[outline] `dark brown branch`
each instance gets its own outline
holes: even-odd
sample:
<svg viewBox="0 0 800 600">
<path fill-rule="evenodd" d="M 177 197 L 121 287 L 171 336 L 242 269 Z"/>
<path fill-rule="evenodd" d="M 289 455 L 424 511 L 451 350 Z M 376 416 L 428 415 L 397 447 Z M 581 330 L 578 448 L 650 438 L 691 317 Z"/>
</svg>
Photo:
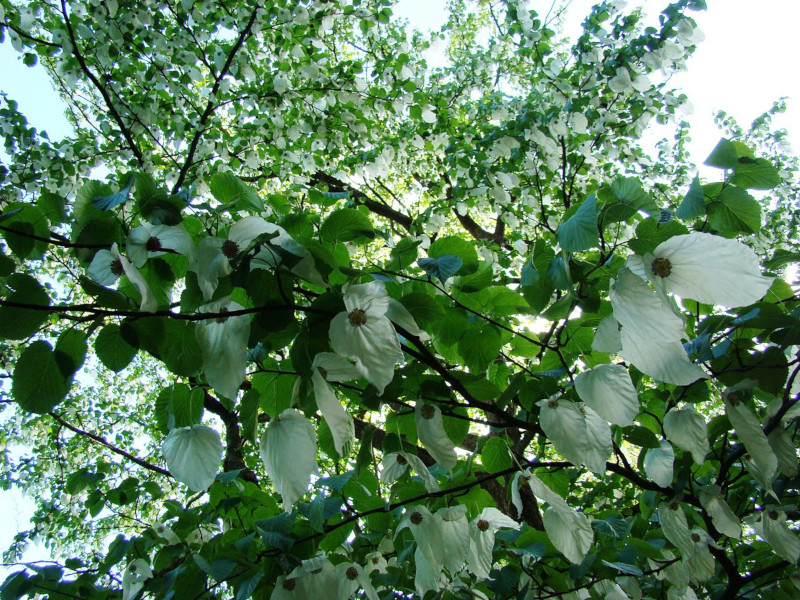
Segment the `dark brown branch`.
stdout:
<svg viewBox="0 0 800 600">
<path fill-rule="evenodd" d="M 172 190 L 173 194 L 177 192 L 183 184 L 193 163 L 199 142 L 204 132 L 206 123 L 216 109 L 215 100 L 222 81 L 227 74 L 236 54 L 249 36 L 261 6 L 257 3 L 247 23 L 229 52 L 226 60 L 216 78 L 209 94 L 209 99 L 198 123 L 197 129 L 189 145 L 187 156 Z"/>
<path fill-rule="evenodd" d="M 94 442 L 107 448 L 113 452 L 147 469 L 165 476 L 172 477 L 169 471 L 163 468 L 148 462 L 133 455 L 109 443 L 102 437 L 79 428 L 66 421 L 51 411 L 50 416 L 60 424 L 68 429 L 93 441 Z"/>
<path fill-rule="evenodd" d="M 349 184 L 334 177 L 318 171 L 311 179 L 312 184 L 324 183 L 328 187 L 329 191 L 337 191 L 348 192 L 353 200 L 360 205 L 364 206 L 373 213 L 388 219 L 404 228 L 405 230 L 410 232 L 412 227 L 413 222 L 412 218 L 394 209 L 382 202 L 375 201 L 359 190 L 353 187 Z"/>
<path fill-rule="evenodd" d="M 242 449 L 243 441 L 240 434 L 238 416 L 235 412 L 228 410 L 221 402 L 206 391 L 204 397 L 203 405 L 205 409 L 219 416 L 225 426 L 226 436 L 226 450 L 223 465 L 225 472 L 240 470 L 240 478 L 258 485 L 258 480 L 255 474 L 246 464 L 242 455 Z"/>
<path fill-rule="evenodd" d="M 21 231 L 5 226 L 0 226 L 0 230 L 31 239 L 66 248 L 95 249 L 100 249 L 109 248 L 112 244 L 88 244 L 74 243 L 64 240 L 45 237 Z"/>
</svg>

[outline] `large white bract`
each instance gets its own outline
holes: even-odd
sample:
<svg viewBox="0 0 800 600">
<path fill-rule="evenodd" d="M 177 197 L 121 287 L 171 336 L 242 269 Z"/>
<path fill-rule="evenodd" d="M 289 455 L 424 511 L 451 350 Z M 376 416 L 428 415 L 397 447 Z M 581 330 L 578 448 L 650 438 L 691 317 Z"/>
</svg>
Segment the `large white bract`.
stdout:
<svg viewBox="0 0 800 600">
<path fill-rule="evenodd" d="M 236 399 L 240 385 L 244 382 L 247 360 L 247 347 L 250 329 L 250 317 L 246 315 L 225 316 L 228 312 L 241 310 L 245 308 L 227 298 L 201 306 L 199 313 L 219 314 L 220 316 L 203 320 L 198 323 L 196 333 L 202 354 L 203 371 L 209 384 L 221 395 L 230 399 Z"/>
<path fill-rule="evenodd" d="M 95 255 L 88 269 L 88 276 L 98 283 L 105 286 L 113 284 L 120 276 L 125 275 L 137 288 L 141 296 L 140 310 L 144 312 L 155 312 L 157 308 L 157 301 L 147 282 L 134 265 L 124 256 L 120 254 L 116 243 L 114 243 L 109 250 L 101 249 Z"/>
<path fill-rule="evenodd" d="M 141 268 L 149 258 L 160 256 L 170 250 L 187 257 L 190 261 L 194 258 L 195 246 L 191 237 L 182 225 L 171 226 L 165 225 L 153 225 L 145 221 L 141 226 L 132 229 L 127 238 L 126 249 L 131 261 L 136 267 Z"/>
<path fill-rule="evenodd" d="M 694 232 L 689 234 L 674 236 L 657 246 L 650 262 L 650 276 L 656 285 L 671 293 L 704 303 L 733 307 L 749 305 L 761 299 L 775 280 L 762 276 L 758 257 L 751 249 L 735 240 L 701 232 Z"/>
<path fill-rule="evenodd" d="M 332 348 L 336 353 L 354 360 L 366 379 L 375 386 L 381 395 L 393 377 L 395 365 L 403 361 L 403 355 L 393 325 L 386 315 L 389 303 L 389 298 L 382 283 L 374 281 L 367 283 L 347 286 L 344 291 L 344 300 L 346 311 L 338 314 L 332 319 L 329 332 Z"/>
<path fill-rule="evenodd" d="M 328 381 L 339 382 L 357 379 L 361 378 L 361 372 L 345 358 L 333 353 L 320 353 L 315 356 L 312 366 L 312 381 L 316 403 L 331 432 L 336 450 L 342 458 L 348 454 L 355 438 L 355 430 L 353 420 L 341 404 Z"/>
<path fill-rule="evenodd" d="M 214 482 L 222 456 L 222 445 L 219 434 L 214 430 L 204 425 L 193 425 L 195 426 L 178 428 L 171 430 L 161 447 L 168 468 L 175 479 L 186 485 L 193 491 L 198 492 L 205 491 Z"/>
</svg>

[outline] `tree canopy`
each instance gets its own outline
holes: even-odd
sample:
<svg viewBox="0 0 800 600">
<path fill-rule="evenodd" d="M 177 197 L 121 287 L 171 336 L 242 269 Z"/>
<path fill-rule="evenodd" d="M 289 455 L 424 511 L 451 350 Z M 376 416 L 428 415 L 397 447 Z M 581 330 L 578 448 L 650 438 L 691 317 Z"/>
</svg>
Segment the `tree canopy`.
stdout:
<svg viewBox="0 0 800 600">
<path fill-rule="evenodd" d="M 0 485 L 22 489 L 37 503 L 31 529 L 19 533 L 4 558 L 18 565 L 2 586 L 1 600 L 24 598 L 265 598 L 444 598 L 596 599 L 795 598 L 800 592 L 800 538 L 797 530 L 800 307 L 793 267 L 798 261 L 798 164 L 771 123 L 780 101 L 747 129 L 719 114 L 724 136 L 705 162 L 718 176 L 702 181 L 685 148 L 690 132 L 679 116 L 687 98 L 668 84 L 703 37 L 692 18 L 703 0 L 680 0 L 666 7 L 652 26 L 618 0 L 597 3 L 574 41 L 564 37 L 556 4 L 539 14 L 518 0 L 449 0 L 449 19 L 439 32 L 421 34 L 393 17 L 391 0 L 88 0 L 0 0 L 0 35 L 31 66 L 42 64 L 66 102 L 74 135 L 57 141 L 31 127 L 13 97 L 0 95 L 0 126 L 9 160 L 0 165 L 0 446 L 5 460 Z M 31 540 L 43 540 L 55 562 L 18 563 Z M 651 149 L 641 137 L 655 123 L 667 126 L 669 137 Z"/>
</svg>

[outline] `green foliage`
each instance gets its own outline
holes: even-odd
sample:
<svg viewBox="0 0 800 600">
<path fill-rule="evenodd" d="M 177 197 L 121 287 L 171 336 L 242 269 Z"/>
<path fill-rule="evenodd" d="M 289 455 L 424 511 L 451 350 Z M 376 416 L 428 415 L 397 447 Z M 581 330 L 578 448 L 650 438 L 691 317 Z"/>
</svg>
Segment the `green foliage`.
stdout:
<svg viewBox="0 0 800 600">
<path fill-rule="evenodd" d="M 685 98 L 669 88 L 667 76 L 682 68 L 698 39 L 690 11 L 705 8 L 700 0 L 680 0 L 667 7 L 652 28 L 614 2 L 598 2 L 575 41 L 565 41 L 557 22 L 518 3 L 452 2 L 442 34 L 416 33 L 396 22 L 386 1 L 355 2 L 123 3 L 2 3 L 4 34 L 30 64 L 46 69 L 65 96 L 75 134 L 56 143 L 29 126 L 17 103 L 0 96 L 0 122 L 9 161 L 0 168 L 0 307 L 3 488 L 17 487 L 35 499 L 35 515 L 5 556 L 16 563 L 29 540 L 43 539 L 55 562 L 19 565 L 1 588 L 4 598 L 271 598 L 302 597 L 539 598 L 793 598 L 798 575 L 797 454 L 800 306 L 794 269 L 800 259 L 796 161 L 770 123 L 781 102 L 745 131 L 723 113 L 717 117 L 724 136 L 706 161 L 717 176 L 694 177 L 683 124 L 652 153 L 640 139 L 651 117 L 668 124 Z M 429 68 L 438 43 L 444 44 L 443 67 Z"/>
</svg>

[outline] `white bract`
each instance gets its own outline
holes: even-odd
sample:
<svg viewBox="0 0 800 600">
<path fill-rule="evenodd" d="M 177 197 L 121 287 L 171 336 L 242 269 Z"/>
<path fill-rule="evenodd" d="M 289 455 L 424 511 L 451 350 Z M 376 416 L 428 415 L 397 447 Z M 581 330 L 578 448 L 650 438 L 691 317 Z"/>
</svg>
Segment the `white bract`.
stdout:
<svg viewBox="0 0 800 600">
<path fill-rule="evenodd" d="M 207 381 L 219 394 L 232 400 L 236 398 L 241 384 L 244 380 L 247 360 L 247 347 L 250 329 L 250 319 L 248 315 L 224 316 L 228 312 L 242 310 L 244 307 L 226 298 L 201 306 L 198 312 L 203 313 L 219 314 L 220 316 L 199 321 L 195 331 L 202 353 L 204 373 Z"/>
<path fill-rule="evenodd" d="M 668 292 L 707 304 L 717 304 L 730 307 L 744 306 L 759 301 L 771 286 L 773 279 L 764 277 L 761 273 L 758 257 L 751 249 L 735 240 L 701 232 L 695 232 L 672 237 L 659 245 L 654 251 L 649 270 L 655 284 Z"/>
<path fill-rule="evenodd" d="M 143 587 L 145 580 L 153 576 L 153 572 L 148 562 L 143 559 L 135 559 L 129 564 L 124 573 L 122 579 L 122 600 L 128 600 L 136 596 Z"/>
<path fill-rule="evenodd" d="M 390 485 L 403 475 L 409 467 L 422 479 L 427 491 L 432 492 L 440 491 L 439 484 L 419 457 L 414 454 L 403 452 L 384 454 L 381 461 L 380 480 L 385 483 Z"/>
<path fill-rule="evenodd" d="M 446 581 L 443 571 L 445 558 L 445 541 L 441 526 L 441 520 L 430 512 L 425 506 L 417 505 L 407 510 L 396 531 L 395 535 L 405 528 L 410 529 L 417 546 L 415 553 L 415 588 L 420 597 L 424 597 L 428 590 L 439 591 Z"/>
<path fill-rule="evenodd" d="M 347 286 L 344 290 L 344 300 L 346 311 L 338 314 L 332 319 L 329 331 L 332 348 L 338 354 L 353 359 L 365 378 L 382 394 L 386 386 L 393 378 L 395 365 L 403 361 L 403 355 L 394 328 L 386 315 L 389 303 L 389 298 L 382 283 L 374 281 L 367 283 Z"/>
<path fill-rule="evenodd" d="M 580 398 L 603 418 L 612 423 L 622 426 L 632 425 L 639 410 L 639 404 L 638 395 L 634 387 L 627 369 L 623 365 L 611 364 L 602 364 L 581 373 L 575 378 L 575 388 Z"/>
<path fill-rule="evenodd" d="M 485 507 L 477 518 L 469 523 L 469 551 L 467 557 L 467 566 L 470 572 L 483 580 L 489 577 L 492 563 L 492 554 L 497 530 L 503 528 L 519 529 L 521 525 L 494 507 Z"/>
<path fill-rule="evenodd" d="M 260 455 L 265 465 L 266 472 L 277 492 L 281 494 L 285 512 L 291 512 L 292 506 L 306 491 L 312 474 L 317 473 L 316 452 L 316 442 L 312 424 L 297 410 L 288 409 L 271 421 L 261 438 L 259 446 Z"/>
<path fill-rule="evenodd" d="M 191 238 L 182 225 L 171 226 L 165 225 L 153 225 L 145 221 L 142 225 L 131 230 L 127 238 L 126 249 L 132 263 L 137 267 L 142 267 L 148 259 L 163 255 L 165 251 L 170 250 L 187 257 L 191 260 L 194 256 L 195 246 Z"/>
<path fill-rule="evenodd" d="M 416 404 L 415 415 L 418 439 L 436 461 L 450 472 L 457 462 L 457 456 L 455 452 L 455 447 L 444 429 L 441 410 L 437 406 L 420 401 Z"/>
<path fill-rule="evenodd" d="M 657 484 L 663 487 L 667 487 L 672 483 L 673 475 L 674 451 L 669 442 L 662 441 L 659 448 L 649 448 L 645 456 L 644 466 L 646 475 Z"/>
<path fill-rule="evenodd" d="M 99 250 L 95 255 L 88 269 L 88 274 L 91 279 L 103 286 L 108 286 L 114 283 L 122 275 L 126 276 L 137 288 L 141 296 L 140 310 L 144 312 L 155 312 L 157 308 L 157 302 L 147 282 L 132 263 L 124 256 L 119 253 L 116 242 L 107 250 Z"/>
<path fill-rule="evenodd" d="M 342 458 L 349 453 L 355 437 L 355 430 L 353 420 L 341 404 L 328 381 L 339 382 L 361 378 L 361 372 L 345 358 L 335 353 L 317 353 L 312 364 L 312 381 L 316 403 L 331 432 L 336 450 Z"/>
<path fill-rule="evenodd" d="M 710 484 L 701 488 L 699 495 L 700 502 L 704 509 L 710 516 L 715 528 L 721 533 L 729 537 L 736 539 L 741 539 L 741 524 L 738 518 L 732 511 L 722 496 L 720 487 L 714 484 Z"/>
<path fill-rule="evenodd" d="M 442 508 L 437 511 L 436 517 L 440 519 L 440 526 L 443 538 L 446 542 L 444 549 L 444 558 L 443 565 L 452 576 L 462 569 L 467 561 L 468 550 L 470 549 L 470 525 L 466 517 L 467 508 L 464 504 Z"/>
<path fill-rule="evenodd" d="M 575 465 L 584 465 L 596 473 L 604 473 L 606 461 L 612 452 L 612 444 L 610 427 L 608 423 L 589 407 L 565 400 L 551 398 L 537 403 L 540 408 L 540 424 L 545 434 L 560 454 Z"/>
<path fill-rule="evenodd" d="M 667 539 L 677 548 L 681 551 L 683 557 L 689 556 L 693 553 L 694 545 L 686 517 L 679 502 L 675 501 L 668 503 L 664 502 L 660 503 L 657 510 L 662 531 Z"/>
<path fill-rule="evenodd" d="M 707 427 L 704 417 L 695 411 L 691 405 L 686 405 L 683 409 L 674 408 L 666 414 L 663 423 L 666 436 L 672 443 L 681 449 L 691 453 L 694 460 L 697 464 L 702 464 L 709 449 L 707 434 Z"/>
<path fill-rule="evenodd" d="M 572 510 L 563 498 L 554 492 L 538 478 L 527 471 L 516 475 L 512 489 L 512 500 L 517 510 L 521 515 L 522 505 L 521 498 L 519 494 L 519 486 L 527 484 L 535 496 L 549 505 L 543 516 L 543 524 L 548 537 L 556 549 L 574 564 L 580 564 L 586 556 L 593 543 L 594 536 L 590 520 L 586 515 Z"/>
<path fill-rule="evenodd" d="M 770 481 L 777 471 L 778 461 L 756 416 L 740 398 L 740 392 L 736 390 L 727 390 L 724 394 L 726 413 L 739 438 L 744 444 L 759 472 L 766 482 Z"/>
<path fill-rule="evenodd" d="M 219 434 L 211 428 L 200 425 L 196 425 L 188 427 L 176 428 L 169 433 L 162 446 L 162 452 L 167 463 L 167 467 L 174 478 L 196 492 L 206 491 L 214 481 L 222 456 L 222 445 Z"/>
<path fill-rule="evenodd" d="M 750 523 L 758 536 L 771 545 L 776 554 L 793 564 L 800 560 L 800 538 L 798 538 L 797 532 L 790 529 L 786 521 L 786 515 L 783 507 L 775 506 L 767 506 L 759 515 L 757 519 L 751 519 Z"/>
</svg>

